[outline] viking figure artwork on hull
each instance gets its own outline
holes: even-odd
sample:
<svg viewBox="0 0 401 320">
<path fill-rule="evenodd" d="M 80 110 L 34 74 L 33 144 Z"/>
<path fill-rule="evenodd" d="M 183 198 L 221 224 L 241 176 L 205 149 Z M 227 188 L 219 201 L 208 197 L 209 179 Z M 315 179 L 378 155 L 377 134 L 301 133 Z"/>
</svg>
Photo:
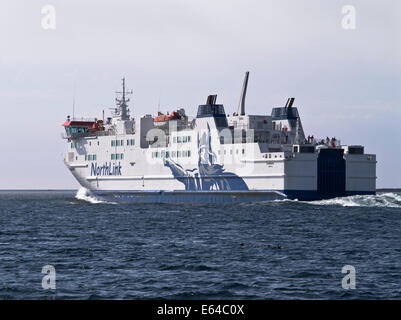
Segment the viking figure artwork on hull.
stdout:
<svg viewBox="0 0 401 320">
<path fill-rule="evenodd" d="M 173 160 L 169 158 L 164 158 L 164 165 L 170 168 L 174 177 L 185 185 L 185 190 L 200 190 L 204 191 L 215 190 L 249 190 L 243 179 L 233 173 L 225 172 L 223 166 L 216 163 L 216 156 L 211 147 L 211 139 L 210 128 L 208 124 L 208 132 L 203 132 L 200 138 L 198 132 L 198 168 L 184 170 L 181 165 L 178 164 Z"/>
</svg>

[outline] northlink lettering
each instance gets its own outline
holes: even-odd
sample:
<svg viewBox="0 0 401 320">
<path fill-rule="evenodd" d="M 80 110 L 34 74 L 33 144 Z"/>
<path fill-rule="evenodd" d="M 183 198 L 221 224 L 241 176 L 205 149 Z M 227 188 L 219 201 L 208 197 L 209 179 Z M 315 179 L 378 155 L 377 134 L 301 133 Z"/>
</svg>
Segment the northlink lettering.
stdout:
<svg viewBox="0 0 401 320">
<path fill-rule="evenodd" d="M 113 175 L 117 176 L 118 175 L 122 175 L 121 170 L 122 166 L 121 166 L 120 162 L 117 164 L 109 162 L 110 163 L 105 163 L 104 165 L 100 166 L 99 167 L 97 163 L 92 163 L 91 166 L 91 176 L 102 176 Z"/>
</svg>

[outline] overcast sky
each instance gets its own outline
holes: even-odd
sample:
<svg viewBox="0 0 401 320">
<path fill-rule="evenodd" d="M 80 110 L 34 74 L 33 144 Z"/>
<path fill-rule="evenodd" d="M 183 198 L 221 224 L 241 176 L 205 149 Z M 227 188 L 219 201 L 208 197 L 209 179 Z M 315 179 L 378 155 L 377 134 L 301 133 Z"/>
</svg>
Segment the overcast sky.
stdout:
<svg viewBox="0 0 401 320">
<path fill-rule="evenodd" d="M 73 88 L 76 87 L 76 115 L 101 117 L 102 110 L 113 106 L 115 89 L 119 89 L 121 77 L 126 76 L 128 87 L 135 90 L 130 105 L 134 115 L 157 112 L 159 98 L 162 112 L 184 106 L 188 114 L 194 114 L 199 104 L 204 103 L 208 94 L 218 94 L 218 102 L 224 104 L 228 114 L 237 108 L 244 72 L 250 70 L 246 107 L 249 114 L 270 114 L 272 107 L 283 105 L 288 97 L 296 97 L 295 104 L 299 109 L 306 135 L 337 137 L 345 144 L 364 144 L 366 152 L 377 153 L 377 187 L 401 187 L 401 60 L 401 1 L 313 0 L 270 1 L 266 0 L 205 0 L 77 1 L 1 0 L 0 5 L 0 88 L 1 124 L 0 188 L 78 188 L 77 184 L 62 162 L 61 153 L 66 150 L 66 141 L 61 139 L 61 124 L 72 111 Z M 56 29 L 43 30 L 41 8 L 49 3 L 56 9 Z M 342 29 L 343 5 L 353 5 L 356 10 L 356 29 Z"/>
</svg>

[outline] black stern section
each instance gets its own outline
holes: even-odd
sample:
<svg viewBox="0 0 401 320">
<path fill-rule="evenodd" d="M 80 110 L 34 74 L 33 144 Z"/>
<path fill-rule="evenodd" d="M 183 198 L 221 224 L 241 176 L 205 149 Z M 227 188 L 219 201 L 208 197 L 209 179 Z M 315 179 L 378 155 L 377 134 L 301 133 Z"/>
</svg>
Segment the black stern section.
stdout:
<svg viewBox="0 0 401 320">
<path fill-rule="evenodd" d="M 346 181 L 346 163 L 344 157 L 344 149 L 321 149 L 319 153 L 317 166 L 318 174 L 317 189 L 318 187 L 318 196 L 323 199 L 338 197 L 342 197 L 346 195 L 345 187 Z"/>
</svg>

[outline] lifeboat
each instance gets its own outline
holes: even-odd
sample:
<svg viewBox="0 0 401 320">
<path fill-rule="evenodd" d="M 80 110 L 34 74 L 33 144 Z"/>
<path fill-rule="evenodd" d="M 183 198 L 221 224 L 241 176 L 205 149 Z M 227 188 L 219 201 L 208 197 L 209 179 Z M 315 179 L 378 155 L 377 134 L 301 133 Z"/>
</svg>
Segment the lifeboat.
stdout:
<svg viewBox="0 0 401 320">
<path fill-rule="evenodd" d="M 181 117 L 178 112 L 173 112 L 170 114 L 166 115 L 162 114 L 155 117 L 154 118 L 154 122 L 163 122 L 172 120 L 176 120 L 181 119 Z"/>
<path fill-rule="evenodd" d="M 177 112 L 173 112 L 170 114 L 165 115 L 163 114 L 159 114 L 159 115 L 154 117 L 154 125 L 157 126 L 161 126 L 165 125 L 168 121 L 175 120 L 179 120 L 182 118 L 180 114 Z"/>
<path fill-rule="evenodd" d="M 104 120 L 98 120 L 92 124 L 91 128 L 89 128 L 89 132 L 103 131 L 104 130 L 103 121 Z"/>
</svg>

